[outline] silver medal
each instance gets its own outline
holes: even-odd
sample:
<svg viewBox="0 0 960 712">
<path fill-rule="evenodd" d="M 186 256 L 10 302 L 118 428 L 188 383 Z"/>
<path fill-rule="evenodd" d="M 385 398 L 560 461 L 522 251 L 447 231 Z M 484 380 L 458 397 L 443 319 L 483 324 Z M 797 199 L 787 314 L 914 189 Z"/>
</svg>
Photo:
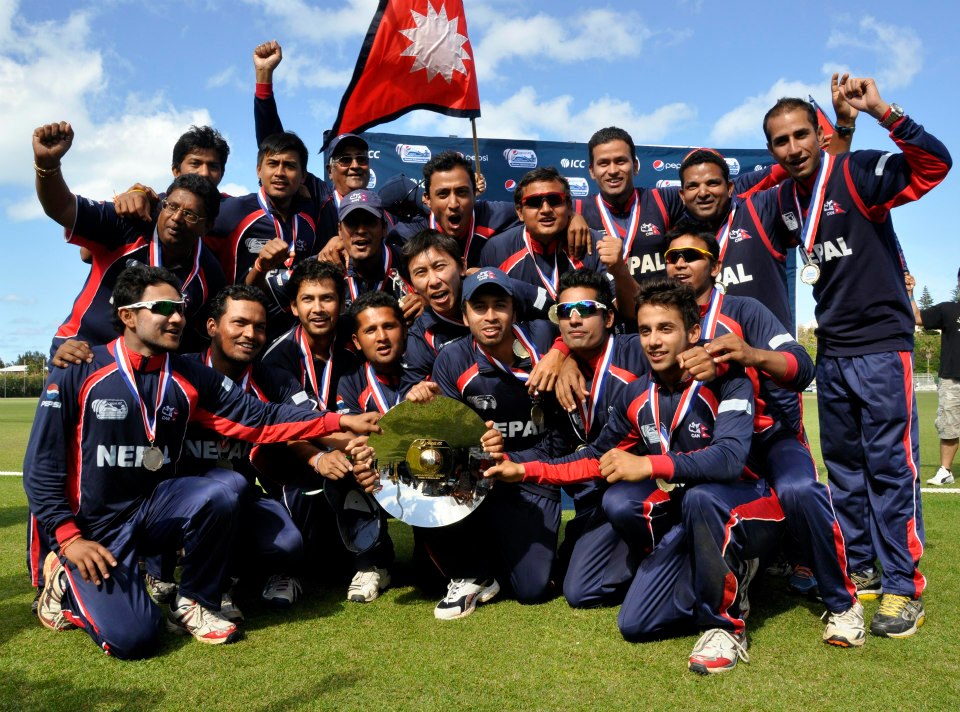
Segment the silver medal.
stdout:
<svg viewBox="0 0 960 712">
<path fill-rule="evenodd" d="M 144 467 L 148 470 L 154 472 L 160 470 L 164 463 L 164 456 L 162 450 L 155 446 L 151 445 L 143 454 L 142 462 Z"/>
<path fill-rule="evenodd" d="M 517 358 L 521 359 L 525 359 L 530 357 L 530 353 L 520 340 L 515 340 L 513 343 L 513 352 Z"/>
<path fill-rule="evenodd" d="M 678 485 L 675 483 L 668 482 L 662 479 L 655 479 L 658 489 L 665 492 L 670 492 L 674 490 Z"/>
<path fill-rule="evenodd" d="M 818 265 L 812 262 L 808 262 L 801 268 L 800 275 L 800 279 L 804 284 L 811 285 L 815 284 L 820 278 L 821 271 Z"/>
<path fill-rule="evenodd" d="M 543 427 L 545 420 L 544 410 L 540 404 L 534 404 L 530 412 L 532 422 L 539 428 Z"/>
</svg>

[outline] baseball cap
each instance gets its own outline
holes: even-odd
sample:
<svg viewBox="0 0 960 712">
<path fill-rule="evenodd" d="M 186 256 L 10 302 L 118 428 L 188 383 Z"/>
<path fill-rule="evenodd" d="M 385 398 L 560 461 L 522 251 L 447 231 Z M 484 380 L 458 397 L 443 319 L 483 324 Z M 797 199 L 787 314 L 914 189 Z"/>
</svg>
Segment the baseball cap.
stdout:
<svg viewBox="0 0 960 712">
<path fill-rule="evenodd" d="M 383 205 L 379 195 L 375 192 L 363 189 L 358 189 L 347 194 L 341 201 L 338 211 L 338 218 L 341 221 L 350 213 L 357 209 L 361 209 L 365 210 L 381 220 L 384 218 Z"/>
<path fill-rule="evenodd" d="M 366 141 L 358 135 L 350 133 L 345 133 L 337 136 L 331 141 L 327 150 L 328 156 L 333 157 L 337 155 L 339 145 L 344 141 L 351 139 L 362 144 L 362 151 L 368 151 L 369 147 Z"/>
<path fill-rule="evenodd" d="M 418 181 L 400 172 L 383 183 L 378 192 L 383 203 L 384 208 L 394 214 L 403 217 L 420 215 L 427 217 L 428 211 L 422 201 L 423 189 Z"/>
<path fill-rule="evenodd" d="M 462 284 L 462 302 L 467 302 L 480 288 L 493 285 L 498 287 L 509 296 L 514 297 L 514 292 L 511 280 L 504 272 L 496 268 L 486 267 L 467 277 Z"/>
</svg>

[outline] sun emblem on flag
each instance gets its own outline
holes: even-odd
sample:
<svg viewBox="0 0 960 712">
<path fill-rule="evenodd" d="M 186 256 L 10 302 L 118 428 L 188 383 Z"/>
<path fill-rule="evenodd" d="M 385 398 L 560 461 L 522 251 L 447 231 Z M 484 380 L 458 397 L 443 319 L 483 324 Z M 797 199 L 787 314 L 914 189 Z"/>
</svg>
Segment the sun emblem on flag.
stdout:
<svg viewBox="0 0 960 712">
<path fill-rule="evenodd" d="M 462 61 L 471 59 L 462 45 L 468 40 L 467 36 L 457 32 L 459 18 L 448 19 L 445 5 L 441 4 L 438 13 L 428 0 L 426 16 L 411 9 L 415 27 L 400 31 L 412 44 L 400 54 L 416 58 L 410 73 L 423 69 L 427 71 L 428 82 L 439 74 L 450 84 L 452 80 L 454 71 L 467 75 L 467 69 Z"/>
</svg>

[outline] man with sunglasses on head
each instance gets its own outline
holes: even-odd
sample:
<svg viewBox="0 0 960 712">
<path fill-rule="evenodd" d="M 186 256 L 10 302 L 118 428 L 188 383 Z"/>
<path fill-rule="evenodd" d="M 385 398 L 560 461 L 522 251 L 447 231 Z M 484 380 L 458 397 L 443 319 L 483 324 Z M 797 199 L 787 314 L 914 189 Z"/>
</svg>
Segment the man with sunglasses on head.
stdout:
<svg viewBox="0 0 960 712">
<path fill-rule="evenodd" d="M 33 145 L 37 196 L 45 213 L 66 229 L 66 241 L 90 249 L 93 259 L 90 273 L 66 320 L 58 329 L 51 348 L 51 357 L 68 338 L 94 345 L 103 345 L 115 337 L 110 322 L 111 310 L 110 295 L 120 272 L 133 262 L 168 268 L 183 281 L 187 323 L 182 346 L 183 350 L 197 349 L 206 341 L 203 310 L 205 304 L 224 285 L 224 275 L 214 255 L 202 244 L 201 238 L 217 218 L 221 199 L 212 183 L 200 175 L 182 174 L 169 187 L 156 220 L 151 223 L 118 216 L 112 203 L 99 203 L 73 194 L 62 176 L 61 161 L 72 145 L 75 133 L 68 122 L 39 126 L 33 133 Z"/>
<path fill-rule="evenodd" d="M 44 626 L 56 632 L 81 626 L 105 653 L 127 660 L 152 654 L 165 615 L 171 628 L 189 633 L 204 644 L 232 643 L 240 637 L 235 625 L 219 616 L 230 544 L 235 533 L 238 496 L 247 484 L 239 474 L 218 479 L 188 476 L 176 470 L 188 422 L 205 424 L 225 436 L 260 442 L 280 442 L 299 437 L 319 437 L 348 428 L 365 433 L 377 430 L 374 416 L 343 416 L 266 403 L 241 391 L 230 379 L 188 359 L 173 355 L 183 334 L 185 303 L 178 278 L 165 268 L 134 265 L 120 273 L 113 292 L 113 319 L 120 336 L 108 345 L 95 347 L 92 362 L 52 372 L 34 423 L 24 463 L 24 485 L 32 511 L 58 545 L 44 561 L 45 584 L 37 614 Z M 138 572 L 138 557 L 183 548 L 180 593 L 163 613 L 150 600 Z"/>
<path fill-rule="evenodd" d="M 754 436 L 748 466 L 767 479 L 776 492 L 785 513 L 787 530 L 799 547 L 800 560 L 811 562 L 821 598 L 828 609 L 823 642 L 840 647 L 860 647 L 865 641 L 863 610 L 846 570 L 847 555 L 827 488 L 820 483 L 803 427 L 801 392 L 811 381 L 814 373 L 813 361 L 768 308 L 752 298 L 724 294 L 715 285 L 722 268 L 718 257 L 720 248 L 710 226 L 683 221 L 667 235 L 668 248 L 665 254 L 668 276 L 693 289 L 701 311 L 701 336 L 705 350 L 691 357 L 692 365 L 699 359 L 711 359 L 718 364 L 735 363 L 745 368 L 754 386 Z"/>
<path fill-rule="evenodd" d="M 591 231 L 592 251 L 581 258 L 573 257 L 567 250 L 570 221 L 573 214 L 569 182 L 554 167 L 540 167 L 530 171 L 521 178 L 514 192 L 515 212 L 521 224 L 489 240 L 481 252 L 480 261 L 482 265 L 496 267 L 512 278 L 544 287 L 552 300 L 556 299 L 559 281 L 563 274 L 574 269 L 583 268 L 606 273 L 614 282 L 619 303 L 628 308 L 625 316 L 630 317 L 637 284 L 630 276 L 620 254 L 622 242 L 619 238 Z"/>
</svg>

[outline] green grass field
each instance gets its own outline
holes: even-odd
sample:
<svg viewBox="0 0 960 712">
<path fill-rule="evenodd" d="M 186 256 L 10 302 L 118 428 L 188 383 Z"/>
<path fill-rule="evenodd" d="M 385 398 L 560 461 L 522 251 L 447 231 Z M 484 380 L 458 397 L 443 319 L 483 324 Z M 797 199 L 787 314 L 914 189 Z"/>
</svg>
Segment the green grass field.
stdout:
<svg viewBox="0 0 960 712">
<path fill-rule="evenodd" d="M 922 568 L 930 583 L 924 600 L 929 621 L 914 638 L 897 641 L 870 637 L 862 650 L 839 650 L 820 643 L 822 605 L 785 595 L 783 580 L 760 576 L 751 589 L 751 663 L 725 675 L 701 679 L 685 670 L 693 636 L 637 645 L 624 642 L 615 628 L 616 609 L 572 611 L 561 598 L 533 608 L 499 600 L 461 621 L 441 623 L 432 618 L 435 600 L 404 584 L 412 543 L 407 526 L 390 522 L 398 551 L 397 584 L 371 605 L 344 602 L 344 590 L 313 591 L 289 614 L 266 610 L 253 599 L 239 601 L 247 615 L 246 638 L 234 646 L 208 647 L 183 637 L 167 636 L 157 657 L 141 662 L 120 662 L 98 653 L 87 636 L 77 630 L 56 634 L 42 628 L 28 610 L 32 595 L 25 572 L 23 546 L 27 509 L 20 478 L 0 478 L 0 710 L 333 710 L 548 709 L 623 710 L 651 708 L 741 710 L 957 709 L 960 686 L 960 616 L 960 578 L 956 564 L 960 550 L 955 533 L 960 530 L 960 496 L 934 493 L 924 496 L 927 546 Z M 0 401 L 0 470 L 19 470 L 34 408 L 30 401 Z M 922 475 L 925 480 L 936 469 L 935 394 L 923 393 L 918 397 L 922 428 Z M 815 401 L 808 397 L 807 420 L 815 427 Z M 876 602 L 866 604 L 868 617 L 876 610 Z"/>
</svg>

